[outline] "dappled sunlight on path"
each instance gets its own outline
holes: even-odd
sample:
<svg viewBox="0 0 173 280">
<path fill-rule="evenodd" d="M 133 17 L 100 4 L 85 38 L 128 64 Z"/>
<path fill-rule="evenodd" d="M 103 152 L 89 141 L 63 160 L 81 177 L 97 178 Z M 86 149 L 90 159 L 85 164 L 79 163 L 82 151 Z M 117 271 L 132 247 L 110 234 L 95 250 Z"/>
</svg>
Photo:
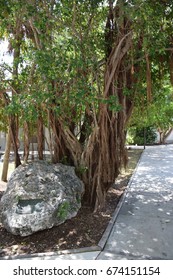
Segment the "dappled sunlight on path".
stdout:
<svg viewBox="0 0 173 280">
<path fill-rule="evenodd" d="M 147 147 L 142 156 L 132 180 L 123 203 L 113 229 L 103 252 L 99 255 L 99 259 L 173 259 L 173 248 L 172 244 L 173 228 L 173 145 L 167 146 Z"/>
</svg>

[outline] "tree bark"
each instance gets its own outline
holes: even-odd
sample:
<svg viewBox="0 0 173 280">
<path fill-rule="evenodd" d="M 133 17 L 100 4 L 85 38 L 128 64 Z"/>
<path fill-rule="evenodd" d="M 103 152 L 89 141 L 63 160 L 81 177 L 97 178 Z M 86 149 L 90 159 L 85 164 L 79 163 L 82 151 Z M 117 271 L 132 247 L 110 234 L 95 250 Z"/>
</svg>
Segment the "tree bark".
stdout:
<svg viewBox="0 0 173 280">
<path fill-rule="evenodd" d="M 115 182 L 115 178 L 118 176 L 120 167 L 121 167 L 122 163 L 126 163 L 127 159 L 125 151 L 125 135 L 126 113 L 126 98 L 123 94 L 123 90 L 124 78 L 122 68 L 124 58 L 131 46 L 131 34 L 130 32 L 122 37 L 112 50 L 108 60 L 104 79 L 105 85 L 103 97 L 106 100 L 113 96 L 117 96 L 118 103 L 122 109 L 113 111 L 109 107 L 109 103 L 101 103 L 100 105 L 98 119 L 98 127 L 95 128 L 90 138 L 83 154 L 83 163 L 86 167 L 86 174 L 83 175 L 83 180 L 86 186 L 85 199 L 96 210 L 104 205 L 106 194 L 111 185 Z M 117 88 L 115 88 L 115 84 L 117 84 Z M 128 114 L 129 110 L 127 110 Z"/>
<path fill-rule="evenodd" d="M 26 163 L 28 159 L 29 155 L 29 148 L 30 144 L 29 137 L 29 125 L 27 121 L 25 121 L 24 124 L 24 163 Z"/>
<path fill-rule="evenodd" d="M 18 145 L 18 129 L 16 123 L 16 119 L 15 115 L 11 115 L 10 118 L 10 131 L 13 147 L 15 159 L 15 168 L 16 168 L 21 164 L 20 157 L 18 151 L 19 146 Z"/>
<path fill-rule="evenodd" d="M 9 128 L 7 135 L 6 142 L 5 155 L 4 153 L 3 166 L 1 180 L 5 182 L 7 182 L 8 171 L 9 161 L 10 153 L 11 143 L 11 139 L 10 130 Z"/>
<path fill-rule="evenodd" d="M 39 160 L 43 160 L 44 154 L 43 156 L 44 146 L 44 134 L 43 119 L 41 115 L 38 116 L 37 125 L 37 133 L 38 131 L 37 136 L 38 150 L 38 154 Z"/>
</svg>

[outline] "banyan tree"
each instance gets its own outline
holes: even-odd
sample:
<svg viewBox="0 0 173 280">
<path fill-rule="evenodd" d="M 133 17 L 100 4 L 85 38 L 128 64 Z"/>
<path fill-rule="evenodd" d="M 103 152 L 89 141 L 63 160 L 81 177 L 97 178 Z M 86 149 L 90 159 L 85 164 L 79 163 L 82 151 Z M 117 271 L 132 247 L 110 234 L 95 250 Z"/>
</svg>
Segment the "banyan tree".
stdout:
<svg viewBox="0 0 173 280">
<path fill-rule="evenodd" d="M 5 89 L 6 85 L 11 88 L 12 96 L 8 103 L 4 101 L 5 110 L 9 117 L 9 124 L 13 132 L 18 130 L 13 128 L 15 123 L 24 129 L 24 153 L 26 162 L 29 154 L 29 133 L 35 127 L 37 138 L 39 159 L 43 160 L 44 127 L 47 127 L 50 136 L 48 146 L 49 146 L 53 163 L 61 162 L 75 166 L 77 173 L 85 184 L 85 192 L 83 201 L 95 209 L 103 206 L 107 191 L 114 182 L 119 173 L 121 166 L 127 164 L 127 158 L 125 146 L 127 124 L 131 116 L 136 99 L 144 100 L 144 96 L 140 96 L 139 87 L 142 86 L 146 88 L 145 92 L 147 104 L 152 102 L 152 59 L 155 59 L 151 45 L 155 27 L 166 29 L 168 35 L 169 31 L 160 20 L 167 16 L 163 13 L 164 1 L 157 5 L 160 12 L 153 28 L 152 24 L 146 26 L 148 18 L 152 15 L 156 17 L 154 13 L 154 6 L 147 1 L 127 1 L 123 0 L 93 1 L 88 0 L 84 1 L 75 0 L 71 1 L 36 1 L 32 0 L 26 1 L 5 1 L 1 15 L 1 38 L 6 37 L 9 43 L 9 51 L 13 57 L 13 63 L 11 80 L 4 79 L 1 88 L 1 96 L 6 97 Z M 167 61 L 171 68 L 171 81 L 172 79 L 172 57 L 171 39 L 167 34 L 165 40 L 170 43 L 167 47 L 166 56 L 162 55 L 163 65 Z M 17 137 L 12 132 L 14 150 L 16 158 L 16 166 L 20 164 L 17 143 Z M 168 2 L 166 9 L 168 14 L 172 4 Z M 146 11 L 146 17 L 143 18 L 146 7 L 150 8 Z M 155 44 L 159 42 L 156 35 Z"/>
</svg>

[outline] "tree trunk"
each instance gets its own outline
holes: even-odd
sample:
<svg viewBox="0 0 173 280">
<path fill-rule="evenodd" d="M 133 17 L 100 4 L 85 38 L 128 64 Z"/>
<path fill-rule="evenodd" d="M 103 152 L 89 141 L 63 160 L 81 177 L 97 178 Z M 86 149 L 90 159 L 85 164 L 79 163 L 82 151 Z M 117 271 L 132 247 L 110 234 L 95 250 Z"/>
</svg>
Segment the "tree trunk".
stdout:
<svg viewBox="0 0 173 280">
<path fill-rule="evenodd" d="M 38 116 L 37 125 L 37 133 L 38 131 L 37 136 L 38 150 L 38 154 L 39 160 L 43 160 L 44 143 L 44 132 L 43 123 L 43 119 L 41 115 Z"/>
<path fill-rule="evenodd" d="M 28 159 L 29 155 L 29 148 L 30 144 L 29 137 L 29 125 L 27 121 L 25 121 L 24 124 L 24 163 L 26 163 Z"/>
<path fill-rule="evenodd" d="M 32 158 L 31 156 L 32 160 L 33 162 L 35 158 L 34 153 L 34 147 L 33 138 L 32 140 Z"/>
<path fill-rule="evenodd" d="M 70 151 L 68 135 L 67 131 L 72 134 L 67 128 L 65 128 L 61 121 L 56 116 L 53 112 L 53 111 L 50 110 L 49 112 L 50 126 L 52 130 L 53 138 L 53 163 L 63 162 L 66 159 L 64 158 L 68 158 L 68 163 L 72 165 L 74 165 L 74 159 L 72 153 L 73 149 Z"/>
<path fill-rule="evenodd" d="M 10 131 L 13 147 L 15 159 L 15 168 L 16 168 L 21 164 L 20 157 L 18 151 L 19 146 L 18 145 L 18 129 L 16 123 L 16 119 L 15 115 L 11 115 L 10 118 Z"/>
<path fill-rule="evenodd" d="M 131 33 L 129 33 L 124 35 L 114 47 L 108 60 L 104 79 L 105 83 L 103 98 L 108 101 L 110 97 L 117 97 L 118 103 L 123 108 L 120 110 L 111 110 L 109 107 L 109 103 L 105 104 L 100 104 L 98 119 L 98 127 L 95 128 L 89 140 L 83 155 L 83 163 L 87 168 L 87 172 L 82 176 L 86 186 L 85 198 L 95 210 L 104 205 L 106 194 L 111 185 L 115 182 L 115 178 L 118 176 L 121 165 L 127 161 L 124 144 L 125 144 L 125 135 L 126 111 L 129 112 L 126 108 L 126 98 L 123 94 L 123 90 L 124 78 L 122 68 L 124 56 L 125 56 L 131 45 Z M 114 88 L 116 84 L 118 88 Z"/>
<path fill-rule="evenodd" d="M 117 32 L 116 27 L 117 23 L 115 17 L 124 17 L 120 13 L 120 9 L 116 6 L 113 12 L 113 2 L 110 0 L 110 11 L 108 17 L 106 28 L 106 45 L 107 63 L 104 78 L 104 87 L 103 98 L 106 102 L 100 104 L 98 112 L 98 118 L 97 125 L 95 126 L 82 155 L 82 163 L 86 170 L 82 175 L 82 179 L 85 183 L 86 191 L 85 189 L 84 201 L 89 203 L 95 210 L 101 208 L 104 204 L 107 191 L 114 182 L 119 173 L 120 167 L 128 162 L 125 148 L 125 129 L 126 123 L 131 114 L 132 102 L 123 93 L 123 88 L 126 87 L 130 88 L 132 84 L 132 75 L 124 71 L 125 67 L 124 62 L 131 47 L 132 37 L 132 33 L 129 26 L 130 22 L 125 19 L 121 21 L 122 26 L 119 26 L 119 32 Z M 113 109 L 110 105 L 112 99 L 112 103 Z"/>
<path fill-rule="evenodd" d="M 49 148 L 51 156 L 51 160 L 53 163 L 53 139 L 51 127 L 50 122 L 50 111 L 48 111 L 48 132 L 49 136 L 48 137 L 47 144 Z"/>
<path fill-rule="evenodd" d="M 166 139 L 171 133 L 173 129 L 171 128 L 169 128 L 169 129 L 163 132 L 163 143 L 165 143 Z"/>
<path fill-rule="evenodd" d="M 6 145 L 4 157 L 3 162 L 3 166 L 1 180 L 5 182 L 7 182 L 8 171 L 9 159 L 10 155 L 11 141 L 10 130 L 9 128 L 6 140 Z"/>
</svg>

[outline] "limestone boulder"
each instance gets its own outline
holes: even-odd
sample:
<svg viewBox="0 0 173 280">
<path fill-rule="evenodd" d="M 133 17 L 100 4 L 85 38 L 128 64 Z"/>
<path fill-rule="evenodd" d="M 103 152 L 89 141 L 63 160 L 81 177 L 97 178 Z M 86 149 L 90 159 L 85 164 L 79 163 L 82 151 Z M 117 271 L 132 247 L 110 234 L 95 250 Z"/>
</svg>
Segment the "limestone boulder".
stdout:
<svg viewBox="0 0 173 280">
<path fill-rule="evenodd" d="M 81 180 L 76 176 L 74 167 L 62 165 L 63 164 L 52 164 L 42 161 L 39 161 L 19 166 L 13 173 L 7 185 L 7 189 L 1 199 L 0 206 L 0 218 L 1 222 L 6 229 L 14 235 L 27 236 L 35 232 L 53 227 L 59 225 L 69 219 L 70 219 L 76 215 L 81 206 L 81 198 L 84 191 L 84 186 Z"/>
</svg>

